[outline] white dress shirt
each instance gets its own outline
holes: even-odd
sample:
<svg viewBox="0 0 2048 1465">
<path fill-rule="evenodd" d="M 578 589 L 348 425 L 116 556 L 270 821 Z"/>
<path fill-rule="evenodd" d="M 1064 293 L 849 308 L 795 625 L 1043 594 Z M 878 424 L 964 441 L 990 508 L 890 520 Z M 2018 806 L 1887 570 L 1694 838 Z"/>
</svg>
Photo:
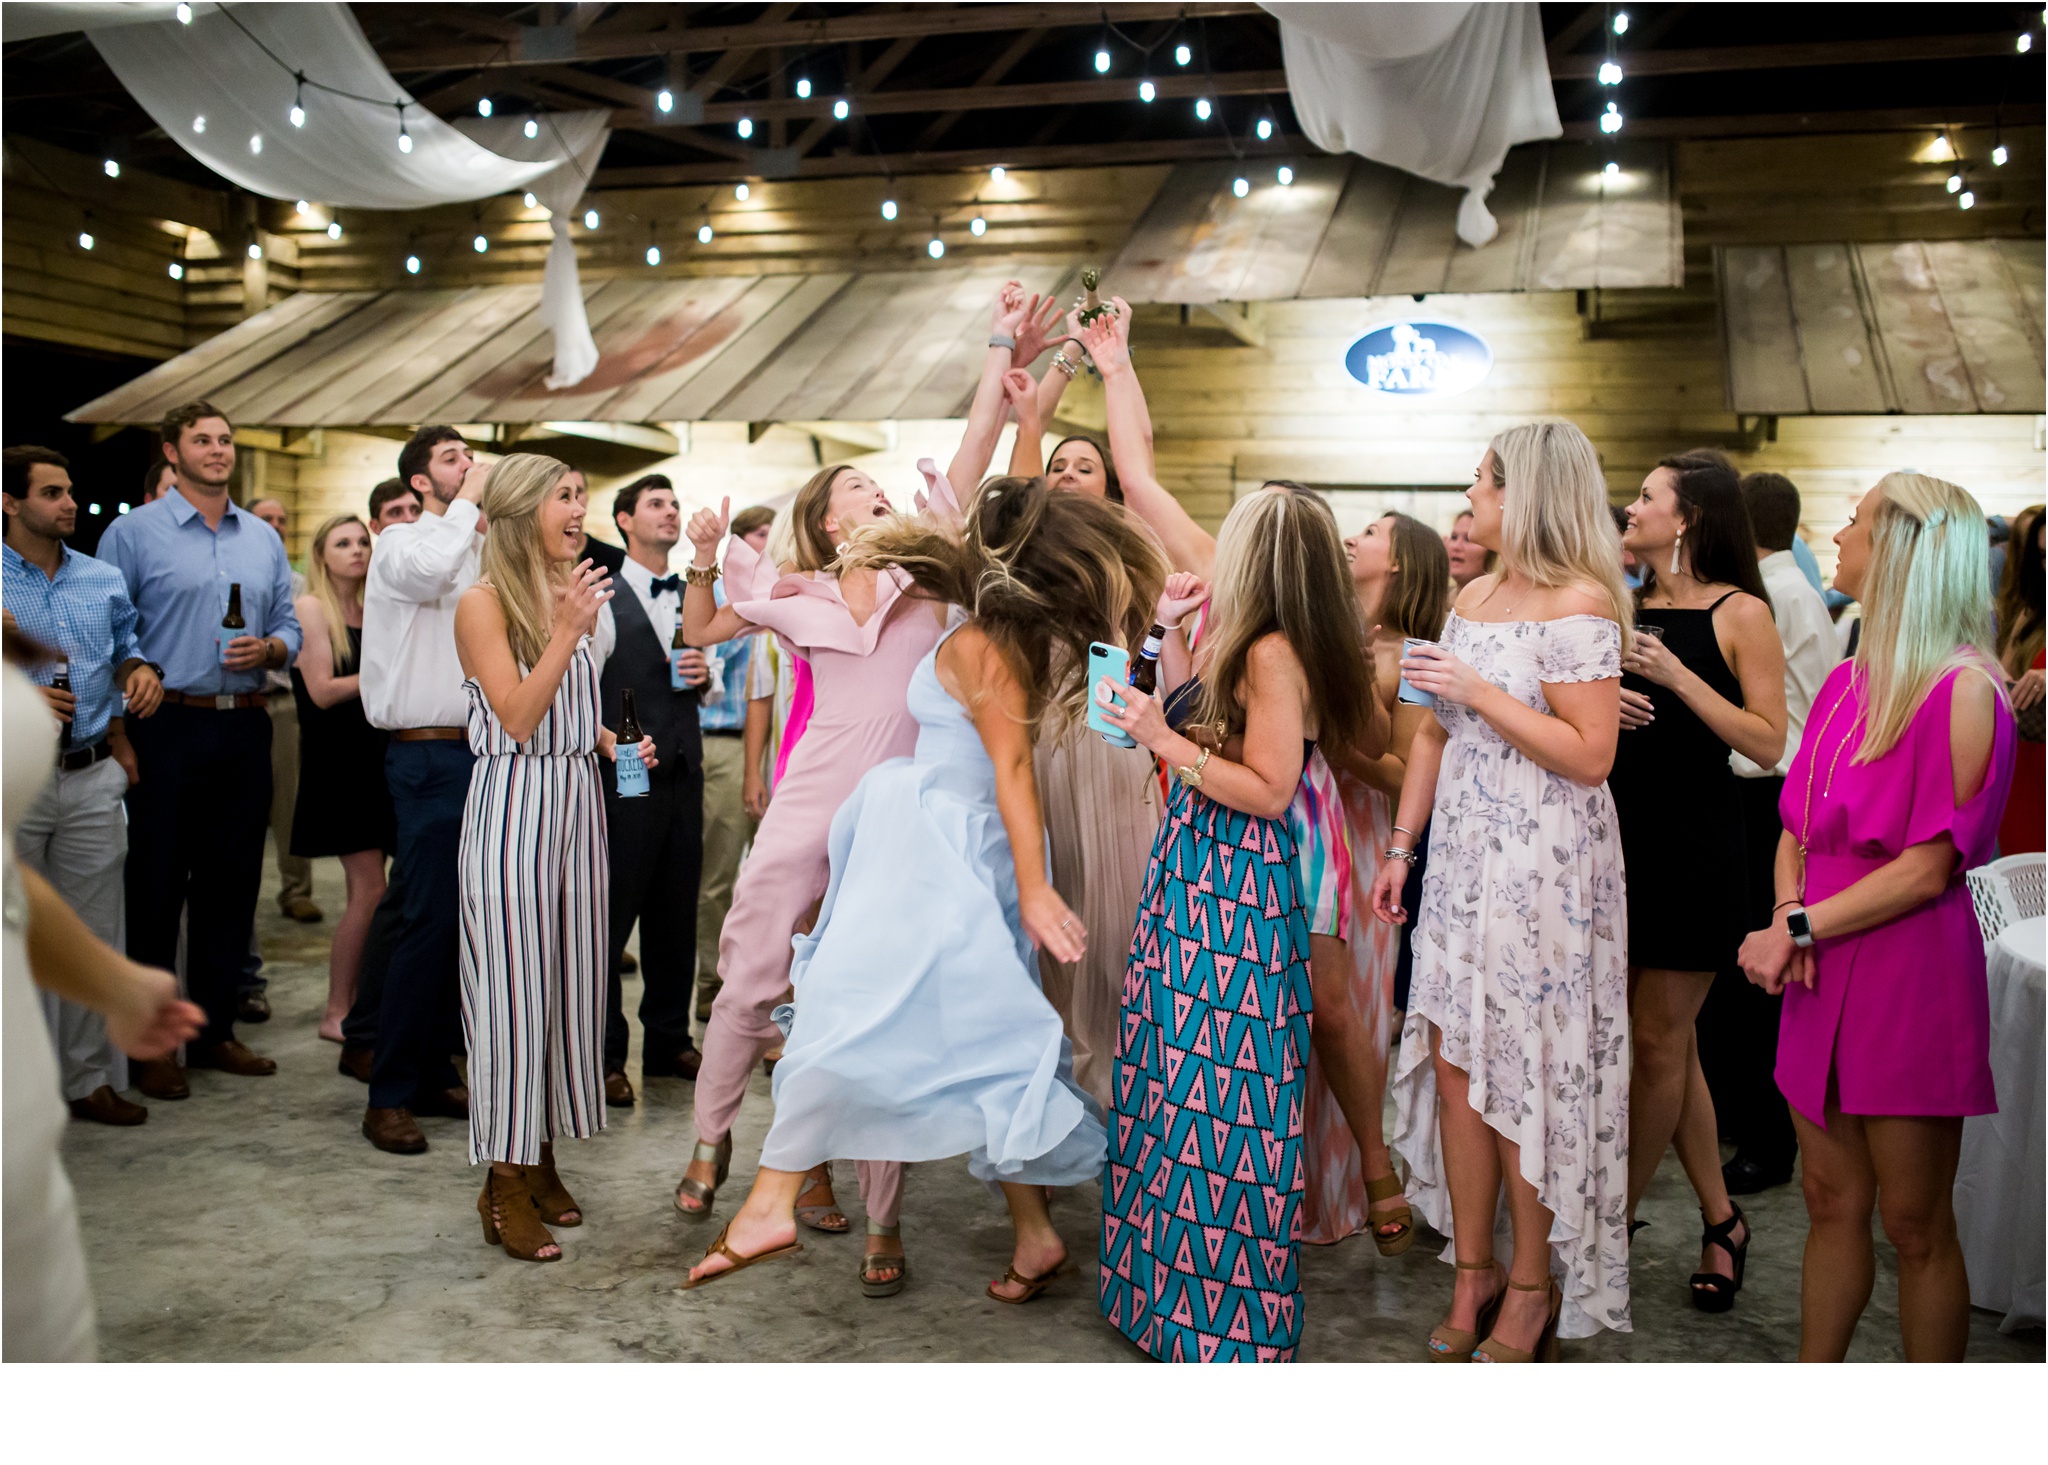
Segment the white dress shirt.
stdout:
<svg viewBox="0 0 2048 1465">
<path fill-rule="evenodd" d="M 1785 777 L 1799 745 L 1812 705 L 1825 680 L 1841 659 L 1839 641 L 1824 601 L 1805 576 L 1790 551 L 1778 551 L 1763 557 L 1759 567 L 1772 604 L 1774 619 L 1785 651 L 1786 671 L 1787 734 L 1784 753 L 1775 768 L 1763 768 L 1738 753 L 1731 753 L 1731 766 L 1738 777 Z"/>
<path fill-rule="evenodd" d="M 620 576 L 640 603 L 664 648 L 671 647 L 680 611 L 681 599 L 680 590 L 665 590 L 658 596 L 652 593 L 653 572 L 630 556 L 624 561 Z"/>
<path fill-rule="evenodd" d="M 468 704 L 455 643 L 454 624 L 457 602 L 479 576 L 482 538 L 477 532 L 480 511 L 474 503 L 458 499 L 442 515 L 424 515 L 416 522 L 388 526 L 376 539 L 365 584 L 360 689 L 367 719 L 381 729 L 466 726 Z"/>
</svg>

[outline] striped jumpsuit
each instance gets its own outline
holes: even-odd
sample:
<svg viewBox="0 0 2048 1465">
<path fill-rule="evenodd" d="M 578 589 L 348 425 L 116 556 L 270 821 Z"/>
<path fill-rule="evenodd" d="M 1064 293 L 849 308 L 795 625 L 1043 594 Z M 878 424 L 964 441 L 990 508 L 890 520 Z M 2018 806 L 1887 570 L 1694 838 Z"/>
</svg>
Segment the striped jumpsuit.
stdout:
<svg viewBox="0 0 2048 1465">
<path fill-rule="evenodd" d="M 571 661 L 552 705 L 524 745 L 512 741 L 474 678 L 467 682 L 469 743 L 475 756 L 460 845 L 462 1012 L 469 1047 L 470 1161 L 539 1164 L 541 1143 L 563 1136 L 587 1138 L 605 1127 L 602 1045 L 605 1014 L 608 925 L 607 836 L 595 751 L 600 724 L 599 675 L 593 642 L 586 636 Z"/>
</svg>

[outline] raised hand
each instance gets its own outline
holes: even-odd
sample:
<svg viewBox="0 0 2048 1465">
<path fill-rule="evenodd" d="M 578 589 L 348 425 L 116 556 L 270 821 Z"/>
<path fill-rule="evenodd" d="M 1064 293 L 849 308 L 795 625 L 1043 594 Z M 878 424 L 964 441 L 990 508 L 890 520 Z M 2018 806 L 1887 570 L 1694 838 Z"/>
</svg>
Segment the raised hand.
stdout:
<svg viewBox="0 0 2048 1465">
<path fill-rule="evenodd" d="M 1158 623 L 1170 629 L 1179 626 L 1187 615 L 1209 598 L 1209 586 L 1200 576 L 1185 572 L 1177 572 L 1167 577 L 1163 593 L 1158 600 L 1155 617 Z"/>
<path fill-rule="evenodd" d="M 1037 382 L 1022 367 L 1014 367 L 1004 373 L 1002 381 L 1005 396 L 1020 426 L 1029 423 L 1035 426 L 1037 414 Z"/>
<path fill-rule="evenodd" d="M 1023 322 L 1027 307 L 1027 298 L 1019 282 L 1012 280 L 1001 286 L 992 319 L 992 334 L 1016 338 Z"/>
<path fill-rule="evenodd" d="M 1049 334 L 1059 322 L 1059 307 L 1056 297 L 1034 295 L 1029 300 L 1024 318 L 1015 332 L 1016 346 L 1013 353 L 1013 366 L 1021 368 L 1030 366 L 1056 340 Z"/>
<path fill-rule="evenodd" d="M 700 509 L 693 514 L 687 527 L 687 534 L 695 550 L 694 567 L 701 569 L 709 568 L 716 563 L 717 552 L 727 534 L 730 521 L 730 497 L 723 498 L 716 514 L 708 509 Z"/>
<path fill-rule="evenodd" d="M 578 638 L 593 633 L 601 609 L 612 597 L 613 591 L 608 572 L 594 562 L 586 561 L 577 566 L 558 604 L 557 630 L 573 633 Z"/>
<path fill-rule="evenodd" d="M 1113 298 L 1114 313 L 1099 315 L 1081 328 L 1080 339 L 1097 369 L 1106 375 L 1129 367 L 1129 308 L 1121 298 Z"/>
</svg>

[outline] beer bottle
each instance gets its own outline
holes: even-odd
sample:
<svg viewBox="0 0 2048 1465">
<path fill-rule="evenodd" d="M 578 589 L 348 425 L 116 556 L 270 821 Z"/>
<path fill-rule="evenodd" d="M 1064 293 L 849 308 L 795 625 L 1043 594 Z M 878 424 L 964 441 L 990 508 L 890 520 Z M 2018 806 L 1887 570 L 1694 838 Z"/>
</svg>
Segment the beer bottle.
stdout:
<svg viewBox="0 0 2048 1465">
<path fill-rule="evenodd" d="M 679 622 L 672 637 L 669 659 L 669 666 L 672 689 L 678 691 L 690 690 L 685 680 L 682 662 L 683 654 L 688 648 L 684 640 L 682 627 Z"/>
<path fill-rule="evenodd" d="M 1128 683 L 1135 689 L 1149 696 L 1156 694 L 1159 660 L 1162 650 L 1165 631 L 1162 625 L 1155 623 L 1148 632 L 1138 658 L 1132 663 Z"/>
<path fill-rule="evenodd" d="M 60 659 L 51 683 L 52 689 L 69 692 L 73 690 L 69 669 L 68 659 Z M 73 729 L 75 724 L 75 707 L 74 718 L 61 720 L 60 725 L 60 748 L 71 747 Z"/>
<path fill-rule="evenodd" d="M 620 798 L 644 797 L 649 795 L 649 774 L 640 754 L 638 746 L 644 735 L 637 719 L 634 691 L 627 687 L 622 694 L 622 717 L 616 736 L 615 762 L 616 790 Z"/>
<path fill-rule="evenodd" d="M 227 664 L 229 642 L 247 633 L 241 606 L 241 589 L 239 583 L 231 583 L 227 609 L 220 623 L 221 632 L 218 638 L 219 657 L 222 664 Z"/>
</svg>

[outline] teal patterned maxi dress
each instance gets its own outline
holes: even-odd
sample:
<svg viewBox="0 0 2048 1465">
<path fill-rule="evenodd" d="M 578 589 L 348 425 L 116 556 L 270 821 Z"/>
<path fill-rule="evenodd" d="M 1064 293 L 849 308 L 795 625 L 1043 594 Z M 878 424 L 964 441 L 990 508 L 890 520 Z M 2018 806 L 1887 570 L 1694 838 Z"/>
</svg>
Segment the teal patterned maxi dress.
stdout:
<svg viewBox="0 0 2048 1465">
<path fill-rule="evenodd" d="M 1303 1099 L 1311 1007 L 1307 921 L 1295 871 L 1295 844 L 1285 818 L 1268 820 L 1233 811 L 1176 782 L 1148 866 L 1124 978 L 1103 1196 L 1099 1297 L 1104 1316 L 1150 1356 L 1165 1361 L 1292 1361 L 1303 1324 L 1296 1262 L 1302 1193 Z"/>
</svg>

